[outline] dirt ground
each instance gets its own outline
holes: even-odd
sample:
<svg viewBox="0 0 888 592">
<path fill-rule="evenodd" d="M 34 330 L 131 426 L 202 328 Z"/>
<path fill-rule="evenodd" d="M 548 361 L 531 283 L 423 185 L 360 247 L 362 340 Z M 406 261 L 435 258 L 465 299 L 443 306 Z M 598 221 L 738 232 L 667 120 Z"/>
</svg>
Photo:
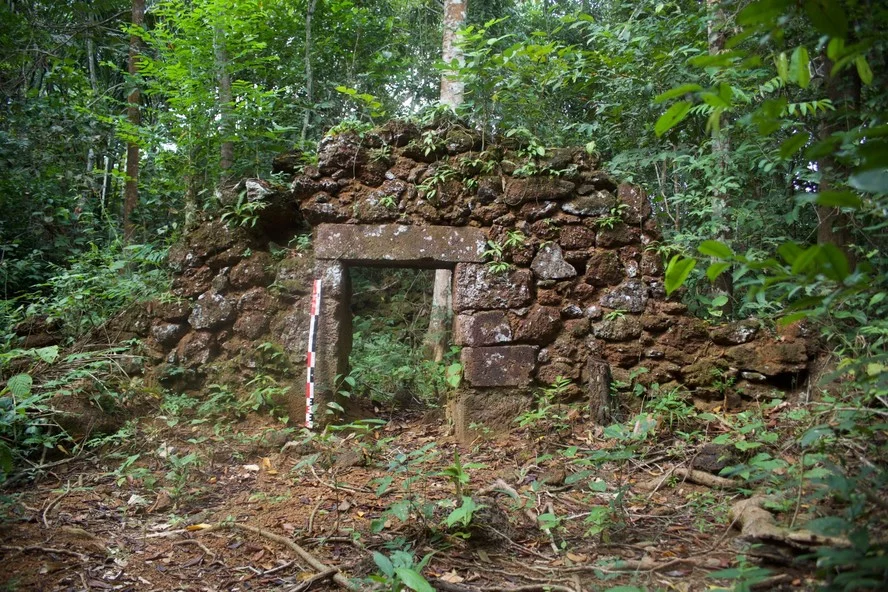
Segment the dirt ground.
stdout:
<svg viewBox="0 0 888 592">
<path fill-rule="evenodd" d="M 685 466 L 690 458 L 676 453 L 675 442 L 654 444 L 624 460 L 584 467 L 577 459 L 617 446 L 579 412 L 564 426 L 534 426 L 458 446 L 437 419 L 417 413 L 394 418 L 377 428 L 307 438 L 272 418 L 258 415 L 235 421 L 156 417 L 139 421 L 98 448 L 48 464 L 32 481 L 20 480 L 0 492 L 0 590 L 290 591 L 343 589 L 346 581 L 354 590 L 399 590 L 391 580 L 375 584 L 367 577 L 379 572 L 372 552 L 392 557 L 396 550 L 407 550 L 417 558 L 433 553 L 421 573 L 438 590 L 462 592 L 493 591 L 707 590 L 734 587 L 735 581 L 710 577 L 712 573 L 731 567 L 748 574 L 759 564 L 726 513 L 732 502 L 744 496 L 672 477 L 651 491 L 650 482 L 676 466 Z M 807 569 L 772 565 L 768 579 L 753 588 L 764 590 L 811 590 L 816 585 Z M 460 495 L 474 495 L 480 506 L 467 529 L 443 526 L 444 519 L 458 504 L 454 473 L 463 476 Z M 333 581 L 331 572 L 312 580 L 326 565 L 348 579 Z M 313 566 L 297 553 L 296 545 L 323 565 Z M 455 470 L 457 452 L 463 470 Z"/>
</svg>

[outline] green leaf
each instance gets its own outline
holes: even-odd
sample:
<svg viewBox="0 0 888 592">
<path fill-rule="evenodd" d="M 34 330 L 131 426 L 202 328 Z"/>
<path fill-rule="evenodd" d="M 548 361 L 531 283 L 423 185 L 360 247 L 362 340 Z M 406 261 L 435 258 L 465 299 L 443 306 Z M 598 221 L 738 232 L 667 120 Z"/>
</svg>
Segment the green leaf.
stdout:
<svg viewBox="0 0 888 592">
<path fill-rule="evenodd" d="M 777 18 L 783 15 L 791 4 L 791 0 L 758 0 L 745 7 L 739 14 L 736 21 L 742 26 L 770 25 L 775 22 Z"/>
<path fill-rule="evenodd" d="M 707 268 L 706 273 L 708 279 L 713 282 L 726 270 L 730 268 L 731 264 L 724 262 L 717 262 L 712 264 Z"/>
<path fill-rule="evenodd" d="M 14 397 L 23 397 L 28 395 L 31 391 L 33 380 L 31 376 L 27 374 L 17 374 L 8 379 L 7 388 Z"/>
<path fill-rule="evenodd" d="M 827 268 L 824 272 L 829 278 L 842 283 L 850 274 L 850 267 L 846 256 L 842 250 L 832 243 L 824 243 L 820 249 L 820 253 Z"/>
<path fill-rule="evenodd" d="M 387 576 L 391 578 L 394 574 L 394 568 L 389 558 L 382 554 L 376 551 L 372 551 L 372 556 L 375 563 L 382 573 Z"/>
<path fill-rule="evenodd" d="M 719 241 L 712 240 L 708 240 L 703 242 L 699 245 L 698 250 L 701 254 L 721 259 L 733 259 L 734 253 L 729 246 Z"/>
<path fill-rule="evenodd" d="M 873 79 L 873 73 L 866 59 L 863 55 L 859 55 L 855 60 L 855 63 L 857 70 L 859 76 L 864 85 L 868 85 L 872 83 Z"/>
<path fill-rule="evenodd" d="M 671 89 L 657 96 L 654 101 L 656 103 L 661 103 L 671 99 L 679 97 L 702 90 L 703 89 L 702 85 L 690 83 L 692 84 L 685 84 Z"/>
<path fill-rule="evenodd" d="M 799 46 L 793 51 L 790 63 L 790 75 L 791 79 L 798 83 L 801 88 L 807 88 L 810 83 L 809 56 L 807 50 L 804 46 Z"/>
<path fill-rule="evenodd" d="M 394 570 L 396 575 L 397 575 L 405 586 L 416 592 L 436 592 L 435 590 L 421 574 L 412 568 L 400 567 Z"/>
<path fill-rule="evenodd" d="M 813 245 L 803 251 L 796 258 L 792 264 L 792 273 L 797 274 L 806 272 L 819 255 L 820 249 L 820 245 Z"/>
<path fill-rule="evenodd" d="M 659 138 L 670 129 L 682 121 L 687 115 L 690 110 L 692 105 L 690 101 L 681 101 L 672 105 L 665 113 L 660 116 L 655 125 L 655 133 Z"/>
<path fill-rule="evenodd" d="M 810 139 L 810 134 L 806 132 L 800 132 L 795 134 L 781 144 L 779 151 L 780 158 L 784 159 L 788 159 L 804 147 Z"/>
<path fill-rule="evenodd" d="M 863 192 L 881 194 L 888 193 L 888 168 L 880 168 L 859 172 L 852 174 L 849 180 L 849 185 L 854 188 Z"/>
<path fill-rule="evenodd" d="M 847 17 L 839 2 L 835 0 L 805 0 L 804 7 L 807 15 L 814 27 L 820 32 L 833 37 L 843 37 L 847 34 L 848 24 Z"/>
<path fill-rule="evenodd" d="M 788 59 L 785 52 L 781 52 L 775 60 L 775 64 L 779 77 L 784 83 L 789 81 L 789 64 Z"/>
<path fill-rule="evenodd" d="M 14 465 L 13 461 L 12 450 L 4 442 L 0 441 L 0 470 L 4 473 L 8 473 L 12 472 Z"/>
<path fill-rule="evenodd" d="M 853 192 L 849 191 L 823 191 L 818 193 L 806 194 L 801 194 L 797 197 L 800 203 L 812 203 L 823 206 L 832 207 L 844 207 L 858 209 L 862 206 L 862 202 L 859 196 Z"/>
<path fill-rule="evenodd" d="M 670 261 L 666 270 L 664 284 L 667 296 L 672 294 L 676 290 L 681 287 L 697 263 L 696 259 L 690 258 L 683 258 L 679 255 L 675 255 Z"/>
</svg>

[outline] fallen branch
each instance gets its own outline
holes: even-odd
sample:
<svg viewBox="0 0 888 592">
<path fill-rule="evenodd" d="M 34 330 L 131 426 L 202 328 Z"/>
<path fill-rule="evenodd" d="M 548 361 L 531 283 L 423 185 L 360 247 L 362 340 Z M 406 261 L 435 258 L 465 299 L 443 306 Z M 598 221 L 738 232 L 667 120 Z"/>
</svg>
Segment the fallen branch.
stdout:
<svg viewBox="0 0 888 592">
<path fill-rule="evenodd" d="M 716 489 L 730 489 L 739 487 L 739 482 L 735 480 L 721 477 L 702 471 L 679 467 L 675 467 L 662 475 L 650 481 L 636 484 L 635 486 L 639 489 L 654 493 L 673 475 L 686 481 Z"/>
<path fill-rule="evenodd" d="M 47 553 L 63 554 L 76 557 L 82 561 L 84 561 L 88 559 L 87 555 L 74 551 L 66 549 L 40 546 L 36 545 L 26 546 L 20 546 L 5 545 L 0 546 L 0 550 L 9 551 L 17 551 L 21 553 L 32 551 L 39 551 Z"/>
<path fill-rule="evenodd" d="M 299 545 L 285 537 L 257 527 L 231 522 L 222 522 L 212 525 L 195 525 L 201 527 L 192 529 L 206 532 L 216 530 L 235 530 L 252 533 L 285 546 L 291 550 L 318 572 L 322 573 L 330 571 L 335 572 L 329 577 L 341 588 L 354 592 L 359 592 L 360 588 L 352 583 L 336 570 L 325 564 Z"/>
</svg>

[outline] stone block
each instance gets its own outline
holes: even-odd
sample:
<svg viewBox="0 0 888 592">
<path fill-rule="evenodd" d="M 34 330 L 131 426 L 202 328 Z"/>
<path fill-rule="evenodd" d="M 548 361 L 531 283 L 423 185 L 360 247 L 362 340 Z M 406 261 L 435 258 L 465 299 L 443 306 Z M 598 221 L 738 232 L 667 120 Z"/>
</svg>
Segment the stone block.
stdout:
<svg viewBox="0 0 888 592">
<path fill-rule="evenodd" d="M 642 281 L 634 279 L 630 279 L 601 298 L 600 304 L 605 307 L 617 310 L 622 310 L 635 313 L 639 313 L 644 311 L 648 298 L 646 288 Z"/>
<path fill-rule="evenodd" d="M 503 201 L 510 205 L 516 205 L 527 202 L 540 202 L 567 199 L 575 189 L 575 183 L 561 179 L 544 177 L 530 177 L 511 180 L 507 185 Z"/>
<path fill-rule="evenodd" d="M 212 290 L 200 295 L 195 303 L 191 314 L 188 321 L 191 326 L 196 329 L 215 329 L 220 327 L 233 320 L 236 313 L 235 308 L 235 303 L 227 299 L 222 295 Z"/>
<path fill-rule="evenodd" d="M 462 346 L 482 346 L 506 343 L 512 340 L 512 330 L 504 311 L 484 311 L 471 314 L 456 315 L 454 329 L 454 344 Z"/>
<path fill-rule="evenodd" d="M 472 347 L 462 349 L 461 356 L 461 361 L 463 365 L 464 378 L 472 387 L 505 387 L 526 386 L 531 383 L 533 372 L 535 368 L 538 348 L 534 346 L 524 345 L 511 345 L 509 346 L 483 347 L 478 348 Z"/>
<path fill-rule="evenodd" d="M 561 230 L 559 242 L 562 247 L 569 250 L 574 249 L 585 249 L 594 246 L 596 238 L 594 230 L 583 226 L 567 226 Z"/>
<path fill-rule="evenodd" d="M 456 265 L 455 273 L 455 288 L 453 304 L 455 311 L 460 312 L 468 310 L 488 310 L 524 307 L 532 302 L 531 287 L 532 273 L 526 269 L 519 269 L 501 273 L 494 272 L 488 265 L 470 263 Z"/>
<path fill-rule="evenodd" d="M 318 259 L 336 260 L 354 264 L 364 264 L 384 262 L 394 265 L 413 265 L 425 263 L 431 268 L 436 263 L 482 262 L 487 238 L 486 233 L 481 229 L 469 227 L 427 226 L 413 226 L 393 224 L 371 225 L 323 224 L 316 227 L 315 254 Z"/>
<path fill-rule="evenodd" d="M 573 278 L 577 275 L 577 270 L 564 259 L 561 247 L 556 244 L 549 243 L 541 247 L 531 264 L 531 268 L 540 279 L 552 279 L 557 280 Z"/>
<path fill-rule="evenodd" d="M 562 323 L 558 308 L 547 306 L 533 306 L 526 316 L 518 320 L 515 335 L 516 341 L 538 344 L 546 344 L 555 339 L 562 327 Z"/>
<path fill-rule="evenodd" d="M 614 342 L 625 341 L 638 338 L 641 334 L 642 329 L 641 324 L 638 319 L 632 316 L 617 316 L 619 317 L 606 319 L 594 327 L 593 331 L 595 336 L 601 339 Z"/>
<path fill-rule="evenodd" d="M 617 203 L 616 197 L 610 192 L 606 190 L 594 190 L 585 195 L 578 196 L 562 205 L 562 210 L 567 213 L 579 216 L 601 216 L 608 215 Z"/>
</svg>

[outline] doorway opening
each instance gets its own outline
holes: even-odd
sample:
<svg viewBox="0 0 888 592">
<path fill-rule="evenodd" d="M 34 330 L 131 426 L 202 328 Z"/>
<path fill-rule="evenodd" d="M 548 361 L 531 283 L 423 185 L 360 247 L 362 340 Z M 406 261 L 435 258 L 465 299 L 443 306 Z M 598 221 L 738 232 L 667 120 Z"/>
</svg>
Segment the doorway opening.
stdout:
<svg viewBox="0 0 888 592">
<path fill-rule="evenodd" d="M 443 361 L 434 361 L 433 341 L 439 338 L 449 345 L 449 334 L 439 335 L 436 329 L 430 332 L 435 270 L 431 269 L 350 266 L 352 339 L 348 374 L 340 379 L 340 394 L 348 393 L 349 408 L 361 417 L 391 418 L 398 415 L 435 408 L 442 404 L 448 381 L 447 369 L 458 354 L 447 345 Z M 450 319 L 442 323 L 445 332 L 449 333 Z"/>
</svg>

